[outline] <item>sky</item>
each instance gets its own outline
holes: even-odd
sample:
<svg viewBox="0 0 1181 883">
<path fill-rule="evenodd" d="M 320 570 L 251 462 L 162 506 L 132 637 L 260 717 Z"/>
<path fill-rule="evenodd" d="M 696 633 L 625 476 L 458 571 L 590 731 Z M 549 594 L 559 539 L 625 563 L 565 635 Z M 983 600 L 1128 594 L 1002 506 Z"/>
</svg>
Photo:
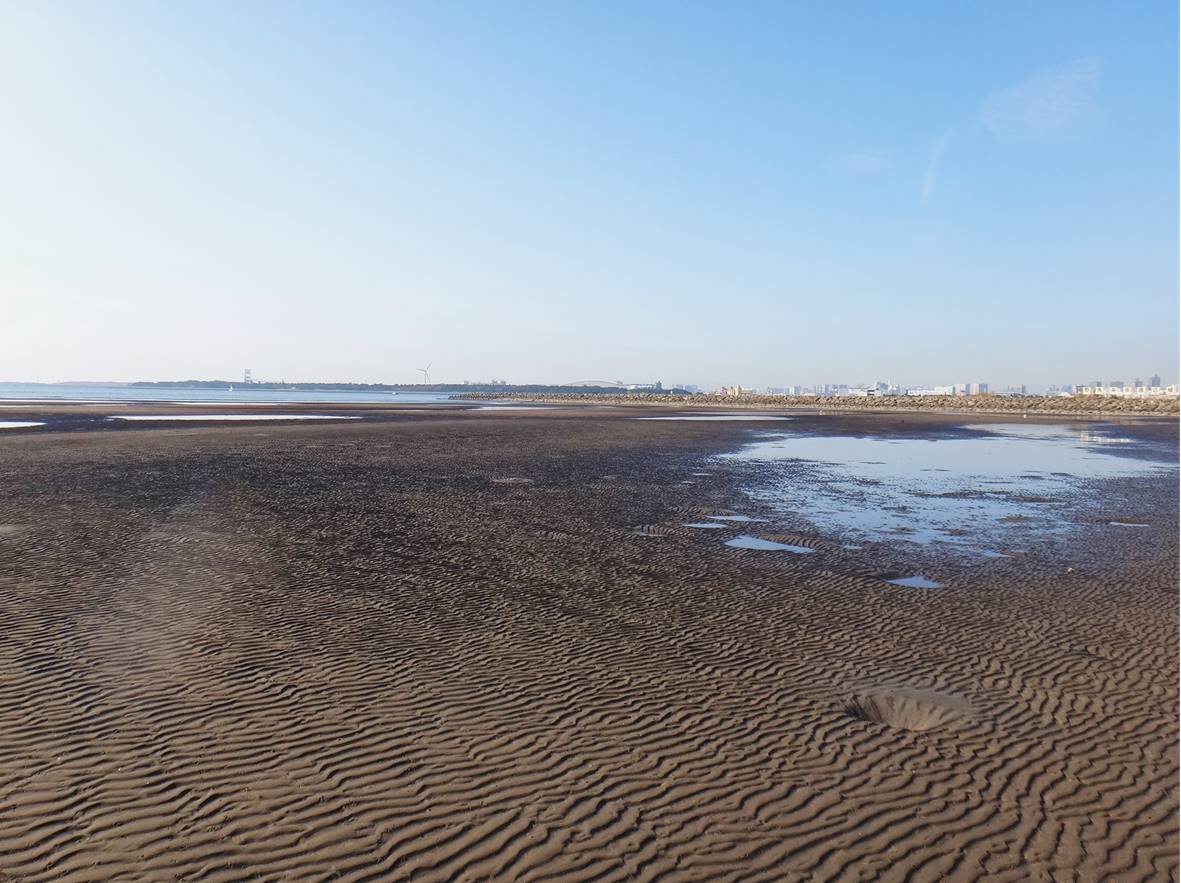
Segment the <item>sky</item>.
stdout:
<svg viewBox="0 0 1181 883">
<path fill-rule="evenodd" d="M 1178 376 L 1178 11 L 1176 2 L 689 2 L 132 2 L 5 2 L 0 18 L 0 381 L 235 379 L 249 366 L 260 380 L 415 383 L 428 362 L 435 382 L 502 379 L 517 383 L 598 380 L 759 386 L 845 382 L 1051 384 Z"/>
</svg>

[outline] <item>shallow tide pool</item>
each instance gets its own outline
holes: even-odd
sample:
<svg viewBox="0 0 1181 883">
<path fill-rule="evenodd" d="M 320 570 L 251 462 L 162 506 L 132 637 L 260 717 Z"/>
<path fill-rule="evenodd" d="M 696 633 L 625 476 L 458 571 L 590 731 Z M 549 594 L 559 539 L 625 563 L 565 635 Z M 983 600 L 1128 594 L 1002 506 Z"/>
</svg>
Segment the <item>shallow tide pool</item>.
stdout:
<svg viewBox="0 0 1181 883">
<path fill-rule="evenodd" d="M 773 551 L 786 551 L 798 554 L 812 554 L 815 550 L 809 547 L 772 541 L 748 535 L 742 535 L 726 541 L 725 545 L 738 548 Z"/>
<path fill-rule="evenodd" d="M 935 581 L 929 579 L 921 575 L 912 575 L 914 576 L 902 577 L 886 580 L 889 584 L 912 588 L 940 588 L 941 584 Z"/>
<path fill-rule="evenodd" d="M 843 436 L 785 433 L 762 438 L 720 459 L 767 464 L 772 467 L 749 488 L 750 495 L 784 514 L 804 518 L 821 531 L 860 540 L 885 540 L 923 544 L 944 542 L 978 555 L 999 556 L 1029 535 L 1061 532 L 1076 523 L 1079 494 L 1092 480 L 1174 474 L 1178 464 L 1163 452 L 1146 449 L 1138 457 L 1120 456 L 1134 447 L 1132 440 L 1116 437 L 1097 429 L 1079 430 L 1066 425 L 974 424 L 964 433 L 924 438 L 885 435 Z"/>
</svg>

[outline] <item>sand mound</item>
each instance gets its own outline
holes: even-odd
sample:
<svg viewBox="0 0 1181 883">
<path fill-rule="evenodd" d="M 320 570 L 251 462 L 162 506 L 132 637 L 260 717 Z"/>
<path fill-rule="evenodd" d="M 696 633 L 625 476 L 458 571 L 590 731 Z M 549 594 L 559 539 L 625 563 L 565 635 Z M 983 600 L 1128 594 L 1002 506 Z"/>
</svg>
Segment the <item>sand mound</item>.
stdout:
<svg viewBox="0 0 1181 883">
<path fill-rule="evenodd" d="M 891 727 L 920 732 L 952 724 L 970 715 L 972 711 L 971 705 L 960 697 L 940 692 L 899 687 L 888 687 L 869 690 L 855 695 L 845 708 L 851 716 L 864 720 L 884 724 Z"/>
</svg>

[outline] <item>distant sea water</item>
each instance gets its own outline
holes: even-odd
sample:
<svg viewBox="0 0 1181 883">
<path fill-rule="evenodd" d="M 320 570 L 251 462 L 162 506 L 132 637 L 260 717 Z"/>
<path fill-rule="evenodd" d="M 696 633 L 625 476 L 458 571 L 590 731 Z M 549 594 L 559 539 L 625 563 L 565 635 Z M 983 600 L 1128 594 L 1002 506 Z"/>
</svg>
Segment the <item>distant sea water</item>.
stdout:
<svg viewBox="0 0 1181 883">
<path fill-rule="evenodd" d="M 451 400 L 447 394 L 435 393 L 328 390 L 287 390 L 263 389 L 235 385 L 231 388 L 141 387 L 117 385 L 65 384 L 34 384 L 0 383 L 0 401 L 49 400 L 68 402 L 124 402 L 128 401 L 238 403 L 258 404 L 281 403 L 438 403 Z"/>
</svg>

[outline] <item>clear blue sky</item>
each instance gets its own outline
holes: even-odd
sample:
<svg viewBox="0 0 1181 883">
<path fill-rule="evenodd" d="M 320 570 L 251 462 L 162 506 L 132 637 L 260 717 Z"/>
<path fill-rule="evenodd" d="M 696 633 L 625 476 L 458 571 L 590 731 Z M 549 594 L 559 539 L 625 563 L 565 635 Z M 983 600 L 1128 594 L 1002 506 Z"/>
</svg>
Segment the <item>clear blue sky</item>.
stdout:
<svg viewBox="0 0 1181 883">
<path fill-rule="evenodd" d="M 0 5 L 0 295 L 2 380 L 233 378 L 249 365 L 261 379 L 413 382 L 426 361 L 439 382 L 502 377 L 514 382 L 610 379 L 757 385 L 846 381 L 1056 383 L 1178 373 L 1178 27 L 1176 2 L 806 2 L 34 3 Z"/>
</svg>

